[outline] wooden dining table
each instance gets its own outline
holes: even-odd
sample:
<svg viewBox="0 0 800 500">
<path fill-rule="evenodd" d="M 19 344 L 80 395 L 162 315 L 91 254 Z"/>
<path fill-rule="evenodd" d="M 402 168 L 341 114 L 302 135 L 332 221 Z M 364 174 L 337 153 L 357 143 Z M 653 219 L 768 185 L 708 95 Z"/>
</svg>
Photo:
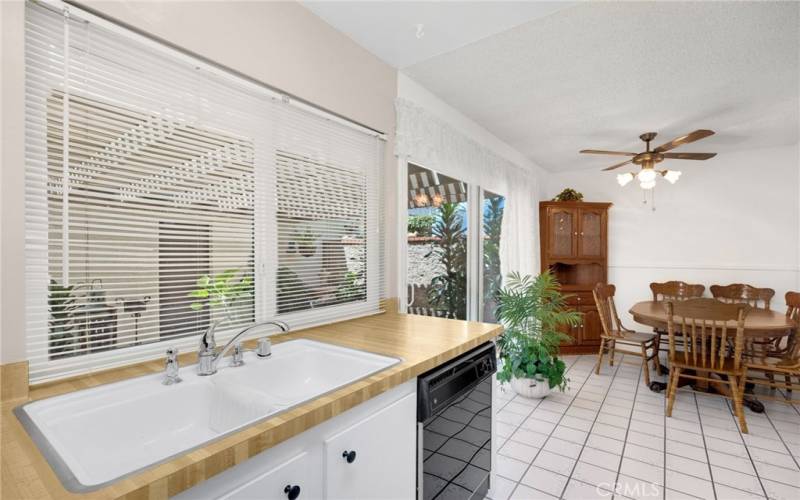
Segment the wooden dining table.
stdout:
<svg viewBox="0 0 800 500">
<path fill-rule="evenodd" d="M 751 308 L 745 318 L 743 328 L 745 338 L 772 339 L 789 335 L 795 329 L 795 324 L 788 319 L 784 313 L 768 310 Z M 667 332 L 667 319 L 666 302 L 660 301 L 642 301 L 633 305 L 629 311 L 635 322 L 650 326 L 662 332 Z M 747 398 L 745 404 L 752 410 L 758 412 L 763 411 L 763 405 L 753 398 Z M 727 384 L 714 384 L 714 389 L 727 395 Z M 665 389 L 665 384 L 656 381 L 653 390 L 659 391 Z M 730 322 L 730 328 L 736 329 L 736 322 Z"/>
<path fill-rule="evenodd" d="M 796 326 L 788 319 L 784 313 L 768 310 L 751 308 L 746 315 L 743 328 L 745 337 L 760 338 L 773 338 L 787 336 Z M 633 305 L 629 311 L 635 322 L 647 325 L 662 331 L 667 331 L 667 319 L 666 302 L 658 301 L 642 301 Z M 736 328 L 735 322 L 730 322 L 730 328 Z"/>
</svg>

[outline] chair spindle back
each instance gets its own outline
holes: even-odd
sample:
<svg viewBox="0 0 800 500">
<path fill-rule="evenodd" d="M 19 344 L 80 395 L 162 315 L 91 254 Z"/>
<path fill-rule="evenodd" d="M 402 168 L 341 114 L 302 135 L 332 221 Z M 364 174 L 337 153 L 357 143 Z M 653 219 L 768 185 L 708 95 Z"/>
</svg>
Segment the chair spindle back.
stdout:
<svg viewBox="0 0 800 500">
<path fill-rule="evenodd" d="M 786 317 L 792 322 L 797 323 L 800 319 L 800 292 L 789 291 L 785 295 L 785 300 L 787 308 L 786 313 Z"/>
<path fill-rule="evenodd" d="M 771 300 L 775 294 L 775 290 L 768 288 L 759 288 L 746 284 L 737 283 L 724 286 L 720 285 L 712 285 L 710 288 L 712 295 L 717 300 L 728 303 L 744 303 L 754 308 L 769 310 Z"/>
<path fill-rule="evenodd" d="M 725 360 L 728 355 L 729 343 L 733 343 L 734 370 L 739 370 L 744 344 L 743 326 L 748 307 L 744 304 L 728 304 L 709 298 L 697 298 L 667 303 L 667 312 L 670 361 L 689 363 L 713 370 L 724 369 Z M 683 351 L 676 351 L 676 337 L 681 337 Z"/>
<path fill-rule="evenodd" d="M 691 284 L 681 281 L 670 281 L 662 283 L 654 282 L 649 284 L 653 295 L 653 301 L 677 301 L 702 297 L 705 290 L 705 286 L 701 284 Z"/>
<path fill-rule="evenodd" d="M 610 284 L 597 283 L 593 290 L 593 294 L 599 314 L 604 335 L 610 337 L 617 337 L 622 336 L 622 331 L 621 322 L 618 316 L 614 302 L 615 286 Z"/>
<path fill-rule="evenodd" d="M 789 291 L 785 295 L 786 309 L 786 316 L 789 321 L 794 324 L 794 332 L 790 335 L 787 348 L 787 353 L 788 361 L 800 362 L 800 344 L 797 340 L 800 335 L 800 292 Z"/>
</svg>

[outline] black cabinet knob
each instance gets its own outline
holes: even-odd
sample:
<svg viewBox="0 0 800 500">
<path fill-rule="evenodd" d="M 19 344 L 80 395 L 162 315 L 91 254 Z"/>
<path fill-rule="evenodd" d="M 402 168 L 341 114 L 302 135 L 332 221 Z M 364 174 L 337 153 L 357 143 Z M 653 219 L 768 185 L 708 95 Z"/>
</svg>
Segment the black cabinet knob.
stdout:
<svg viewBox="0 0 800 500">
<path fill-rule="evenodd" d="M 288 485 L 284 488 L 284 492 L 287 496 L 289 500 L 296 500 L 300 495 L 301 490 L 300 486 L 296 485 L 292 486 L 293 485 Z"/>
<path fill-rule="evenodd" d="M 347 462 L 348 463 L 352 463 L 355 461 L 356 457 L 356 451 L 343 451 L 342 456 Z"/>
</svg>

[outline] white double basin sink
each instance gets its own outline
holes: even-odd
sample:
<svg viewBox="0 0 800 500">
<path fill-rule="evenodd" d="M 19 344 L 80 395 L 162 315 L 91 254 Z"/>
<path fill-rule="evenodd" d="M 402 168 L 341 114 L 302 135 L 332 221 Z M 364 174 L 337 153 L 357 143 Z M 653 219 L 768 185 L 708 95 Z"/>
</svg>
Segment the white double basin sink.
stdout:
<svg viewBox="0 0 800 500">
<path fill-rule="evenodd" d="M 180 455 L 253 423 L 260 421 L 394 365 L 399 359 L 302 339 L 284 342 L 274 346 L 270 357 L 262 359 L 249 352 L 245 354 L 243 367 L 227 367 L 228 359 L 221 360 L 219 372 L 210 376 L 197 376 L 195 364 L 180 369 L 181 383 L 162 385 L 163 375 L 154 374 L 32 402 L 17 408 L 16 413 L 68 490 L 79 492 L 94 490 L 147 467 Z"/>
</svg>

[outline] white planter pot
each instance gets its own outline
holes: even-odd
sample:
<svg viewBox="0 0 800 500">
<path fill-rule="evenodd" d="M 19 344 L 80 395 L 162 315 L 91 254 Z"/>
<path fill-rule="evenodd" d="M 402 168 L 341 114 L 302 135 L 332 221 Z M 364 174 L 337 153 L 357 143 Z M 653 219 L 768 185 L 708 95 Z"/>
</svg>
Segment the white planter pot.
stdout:
<svg viewBox="0 0 800 500">
<path fill-rule="evenodd" d="M 551 390 L 549 383 L 546 379 L 528 378 L 512 378 L 510 384 L 513 390 L 519 395 L 526 398 L 539 399 L 543 398 L 550 394 Z"/>
</svg>

